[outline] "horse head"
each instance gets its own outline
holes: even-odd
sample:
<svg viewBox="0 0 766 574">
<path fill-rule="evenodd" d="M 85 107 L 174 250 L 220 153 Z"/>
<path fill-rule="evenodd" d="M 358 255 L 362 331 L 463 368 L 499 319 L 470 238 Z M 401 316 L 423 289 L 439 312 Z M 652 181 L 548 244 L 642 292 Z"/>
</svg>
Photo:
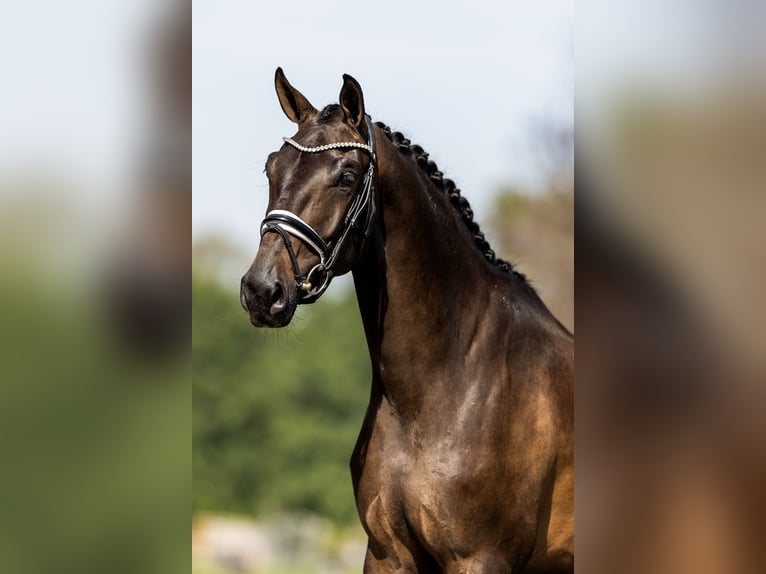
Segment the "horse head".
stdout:
<svg viewBox="0 0 766 574">
<path fill-rule="evenodd" d="M 329 105 L 320 112 L 286 78 L 279 67 L 275 76 L 276 92 L 284 114 L 299 127 L 291 138 L 285 138 L 281 148 L 269 155 L 265 168 L 269 182 L 269 199 L 266 217 L 261 224 L 261 241 L 256 257 L 241 281 L 240 301 L 255 326 L 280 327 L 289 324 L 298 305 L 315 301 L 328 287 L 332 277 L 350 271 L 362 250 L 362 245 L 372 226 L 375 208 L 373 189 L 375 174 L 374 128 L 365 113 L 362 90 L 357 81 L 345 74 L 338 105 Z"/>
</svg>

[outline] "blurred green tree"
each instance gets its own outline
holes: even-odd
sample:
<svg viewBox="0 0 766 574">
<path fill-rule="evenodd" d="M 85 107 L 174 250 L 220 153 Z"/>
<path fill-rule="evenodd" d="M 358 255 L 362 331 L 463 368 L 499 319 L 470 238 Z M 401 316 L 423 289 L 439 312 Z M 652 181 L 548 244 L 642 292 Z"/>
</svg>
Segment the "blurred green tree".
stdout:
<svg viewBox="0 0 766 574">
<path fill-rule="evenodd" d="M 193 281 L 193 465 L 194 484 L 193 511 L 227 511 L 256 514 L 284 511 L 312 511 L 344 524 L 355 523 L 356 517 L 348 461 L 359 431 L 369 395 L 370 368 L 361 322 L 352 289 L 338 298 L 326 297 L 309 308 L 302 308 L 290 327 L 279 331 L 254 329 L 241 309 L 236 291 L 222 287 L 214 278 L 196 275 Z"/>
</svg>

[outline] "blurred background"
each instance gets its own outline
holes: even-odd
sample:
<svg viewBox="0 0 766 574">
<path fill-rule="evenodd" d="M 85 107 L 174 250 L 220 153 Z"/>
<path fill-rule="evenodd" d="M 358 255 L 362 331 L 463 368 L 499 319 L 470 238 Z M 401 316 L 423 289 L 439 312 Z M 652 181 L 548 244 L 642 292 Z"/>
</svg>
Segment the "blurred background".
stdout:
<svg viewBox="0 0 766 574">
<path fill-rule="evenodd" d="M 24 573 L 71 572 L 170 572 L 189 568 L 188 501 L 191 495 L 191 386 L 189 374 L 191 189 L 191 79 L 190 73 L 191 5 L 179 1 L 129 0 L 111 2 L 34 0 L 4 6 L 0 25 L 0 368 L 0 571 Z"/>
<path fill-rule="evenodd" d="M 259 224 L 266 211 L 269 187 L 263 169 L 266 157 L 296 130 L 280 109 L 274 89 L 274 70 L 281 65 L 290 81 L 318 107 L 337 102 L 344 72 L 353 75 L 363 87 L 367 112 L 424 147 L 446 175 L 457 182 L 498 255 L 515 262 L 560 319 L 573 330 L 573 168 L 574 164 L 573 2 L 500 3 L 408 2 L 397 0 L 377 4 L 321 3 L 260 4 L 218 0 L 194 2 L 193 79 L 194 160 L 193 251 L 193 572 L 259 572 L 275 574 L 360 572 L 367 543 L 356 513 L 348 462 L 362 423 L 370 391 L 369 359 L 350 277 L 335 280 L 329 292 L 316 304 L 302 308 L 288 329 L 275 331 L 253 329 L 239 304 L 239 280 L 255 256 L 260 239 Z"/>
<path fill-rule="evenodd" d="M 763 295 L 766 291 L 764 218 L 766 214 L 766 65 L 766 3 L 746 0 L 618 3 L 596 0 L 578 4 L 576 32 L 577 181 L 576 240 L 577 245 L 576 518 L 578 569 L 589 573 L 766 572 L 764 545 L 766 450 L 764 421 L 766 366 Z"/>
</svg>

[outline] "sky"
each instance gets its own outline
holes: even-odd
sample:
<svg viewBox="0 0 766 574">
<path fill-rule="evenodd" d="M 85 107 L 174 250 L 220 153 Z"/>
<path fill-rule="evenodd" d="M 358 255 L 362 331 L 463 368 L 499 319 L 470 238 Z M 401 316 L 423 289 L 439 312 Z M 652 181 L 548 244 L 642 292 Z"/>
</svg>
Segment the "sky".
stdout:
<svg viewBox="0 0 766 574">
<path fill-rule="evenodd" d="M 363 88 L 367 112 L 424 147 L 445 174 L 455 181 L 472 204 L 480 222 L 487 219 L 492 197 L 500 185 L 514 183 L 533 187 L 539 181 L 541 165 L 530 144 L 536 124 L 572 125 L 573 117 L 573 1 L 499 2 L 419 2 L 400 0 L 373 3 L 337 1 L 252 2 L 243 0 L 198 0 L 194 2 L 193 67 L 193 172 L 194 194 L 193 221 L 194 237 L 214 233 L 255 248 L 259 241 L 258 225 L 266 210 L 267 180 L 262 171 L 267 155 L 281 146 L 281 138 L 297 131 L 280 109 L 273 85 L 274 70 L 281 65 L 291 83 L 318 108 L 337 101 L 344 72 L 356 77 Z"/>
<path fill-rule="evenodd" d="M 28 0 L 4 6 L 0 27 L 0 179 L 20 171 L 31 172 L 47 171 L 68 180 L 90 199 L 118 192 L 132 168 L 146 123 L 142 121 L 149 97 L 147 64 L 150 48 L 148 41 L 157 28 L 157 23 L 174 0 L 73 0 L 66 2 L 51 0 Z"/>
<path fill-rule="evenodd" d="M 194 237 L 216 232 L 248 247 L 258 244 L 258 223 L 266 208 L 266 180 L 261 170 L 265 159 L 295 127 L 282 114 L 272 87 L 275 67 L 282 66 L 290 79 L 317 107 L 336 101 L 344 72 L 361 81 L 369 114 L 421 144 L 474 205 L 479 223 L 487 220 L 494 194 L 503 183 L 533 186 L 540 179 L 541 163 L 535 152 L 534 127 L 540 123 L 571 125 L 574 115 L 574 67 L 577 71 L 578 126 L 594 124 L 603 108 L 599 94 L 610 97 L 603 85 L 646 80 L 647 73 L 668 84 L 681 81 L 695 89 L 689 77 L 716 74 L 748 54 L 764 54 L 766 3 L 749 0 L 649 0 L 639 3 L 588 0 L 578 3 L 576 23 L 573 0 L 443 2 L 391 0 L 375 3 L 341 0 L 270 2 L 243 0 L 195 0 L 194 5 L 193 67 L 193 133 Z M 105 203 L 127 183 L 150 130 L 148 67 L 152 52 L 148 42 L 163 12 L 177 0 L 69 0 L 28 0 L 8 5 L 0 22 L 0 183 L 18 171 L 51 172 Z"/>
</svg>

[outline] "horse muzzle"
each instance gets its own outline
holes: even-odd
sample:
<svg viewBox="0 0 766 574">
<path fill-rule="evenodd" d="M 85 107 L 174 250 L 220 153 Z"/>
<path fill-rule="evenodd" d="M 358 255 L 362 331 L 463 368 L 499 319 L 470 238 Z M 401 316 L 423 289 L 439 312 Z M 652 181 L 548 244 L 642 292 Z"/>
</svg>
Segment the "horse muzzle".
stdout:
<svg viewBox="0 0 766 574">
<path fill-rule="evenodd" d="M 273 328 L 286 326 L 291 321 L 297 306 L 297 289 L 293 281 L 283 281 L 276 277 L 270 277 L 255 270 L 251 269 L 242 277 L 240 292 L 240 303 L 247 313 L 252 324 L 257 327 L 268 327 Z"/>
</svg>

